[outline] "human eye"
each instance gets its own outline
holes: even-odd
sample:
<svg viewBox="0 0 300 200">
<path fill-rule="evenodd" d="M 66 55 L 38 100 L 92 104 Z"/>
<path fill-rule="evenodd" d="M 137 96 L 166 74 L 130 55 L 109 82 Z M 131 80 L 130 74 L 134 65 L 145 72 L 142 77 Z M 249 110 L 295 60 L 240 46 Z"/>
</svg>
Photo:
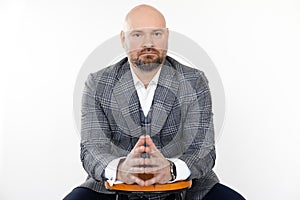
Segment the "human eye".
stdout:
<svg viewBox="0 0 300 200">
<path fill-rule="evenodd" d="M 162 37 L 163 33 L 162 31 L 155 31 L 153 34 L 153 35 L 155 38 L 159 38 Z"/>
<path fill-rule="evenodd" d="M 136 38 L 141 38 L 142 37 L 142 33 L 140 32 L 133 32 L 132 34 L 131 32 L 131 37 Z"/>
<path fill-rule="evenodd" d="M 141 34 L 140 33 L 136 33 L 132 35 L 135 37 L 141 37 Z"/>
</svg>

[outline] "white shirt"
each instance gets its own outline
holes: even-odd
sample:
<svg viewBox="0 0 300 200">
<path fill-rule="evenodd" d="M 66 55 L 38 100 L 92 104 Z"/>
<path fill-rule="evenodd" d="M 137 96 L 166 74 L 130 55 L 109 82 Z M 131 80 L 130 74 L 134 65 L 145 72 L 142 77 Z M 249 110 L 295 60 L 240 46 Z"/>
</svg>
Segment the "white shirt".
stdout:
<svg viewBox="0 0 300 200">
<path fill-rule="evenodd" d="M 158 83 L 159 76 L 161 71 L 161 66 L 160 69 L 158 71 L 149 83 L 146 89 L 145 87 L 141 80 L 139 80 L 139 79 L 132 69 L 130 67 L 132 75 L 134 84 L 139 98 L 140 104 L 142 108 L 144 114 L 146 117 L 151 107 L 154 96 L 155 91 Z"/>
<path fill-rule="evenodd" d="M 136 75 L 132 69 L 130 67 L 132 75 L 134 84 L 137 91 L 138 97 L 144 114 L 146 117 L 151 107 L 154 96 L 155 91 L 157 87 L 158 82 L 160 73 L 161 71 L 161 67 L 159 70 L 155 75 L 146 88 L 142 82 Z M 176 168 L 176 171 L 177 175 L 175 180 L 171 182 L 174 182 L 180 180 L 184 180 L 188 178 L 189 177 L 191 173 L 185 162 L 180 159 L 176 158 L 169 158 L 167 159 L 171 161 L 175 164 Z M 126 157 L 123 157 L 112 160 L 105 169 L 105 177 L 108 178 L 108 182 L 111 186 L 114 184 L 123 183 L 120 181 L 116 180 L 117 167 L 119 163 L 120 159 L 124 158 Z"/>
</svg>

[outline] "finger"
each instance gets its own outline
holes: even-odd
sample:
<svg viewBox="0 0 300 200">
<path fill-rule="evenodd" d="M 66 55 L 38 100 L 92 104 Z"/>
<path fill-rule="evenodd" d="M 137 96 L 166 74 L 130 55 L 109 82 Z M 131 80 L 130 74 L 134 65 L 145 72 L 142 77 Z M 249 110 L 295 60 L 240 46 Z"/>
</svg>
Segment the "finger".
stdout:
<svg viewBox="0 0 300 200">
<path fill-rule="evenodd" d="M 145 149 L 145 136 L 141 136 L 131 151 L 131 153 L 137 153 L 139 154 L 144 152 L 145 151 L 144 147 Z"/>
<path fill-rule="evenodd" d="M 160 164 L 160 160 L 156 158 L 151 157 L 149 158 L 145 158 L 144 161 L 145 165 L 155 166 L 159 166 Z"/>
<path fill-rule="evenodd" d="M 138 167 L 142 165 L 145 165 L 145 159 L 139 157 L 137 158 L 132 158 L 128 160 L 126 164 L 127 164 L 128 167 Z"/>
<path fill-rule="evenodd" d="M 145 185 L 145 181 L 136 176 L 132 174 L 130 175 L 129 176 L 129 177 L 131 181 L 131 183 L 137 183 L 139 185 L 144 186 Z"/>
<path fill-rule="evenodd" d="M 145 136 L 143 135 L 141 136 L 140 136 L 139 140 L 137 142 L 134 147 L 135 148 L 140 146 L 144 146 L 145 144 Z"/>
<path fill-rule="evenodd" d="M 169 182 L 164 174 L 156 174 L 158 175 L 154 175 L 154 177 L 145 181 L 145 186 L 147 186 L 158 183 L 160 184 L 164 184 Z"/>
<path fill-rule="evenodd" d="M 146 147 L 144 146 L 139 146 L 141 147 L 137 148 L 136 152 L 140 154 L 143 153 L 145 153 L 146 149 Z"/>
<path fill-rule="evenodd" d="M 157 177 L 155 176 L 153 176 L 153 178 L 146 180 L 144 184 L 145 184 L 145 186 L 153 185 L 153 184 L 157 183 Z"/>
<path fill-rule="evenodd" d="M 157 150 L 152 150 L 148 147 L 145 147 L 145 153 L 149 154 L 150 156 L 150 158 L 157 159 L 153 162 L 160 162 L 167 163 L 164 161 L 168 161 L 167 160 L 164 156 L 160 151 L 156 149 Z"/>
<path fill-rule="evenodd" d="M 130 153 L 129 153 L 127 157 L 129 158 L 127 159 L 130 159 L 139 158 L 141 153 L 145 152 L 144 151 L 144 147 L 140 146 L 142 147 L 139 147 L 132 149 Z"/>
<path fill-rule="evenodd" d="M 147 145 L 150 149 L 150 150 L 149 154 L 150 153 L 154 151 L 158 151 L 153 141 L 149 135 L 146 135 L 145 137 L 145 141 Z"/>
<path fill-rule="evenodd" d="M 144 168 L 144 173 L 149 174 L 160 174 L 165 172 L 163 171 L 165 168 L 166 167 L 159 166 L 156 166 L 152 167 L 148 167 Z"/>
<path fill-rule="evenodd" d="M 163 184 L 170 182 L 169 181 L 167 177 L 166 178 L 165 174 L 158 174 L 160 175 L 156 176 L 156 183 Z"/>
<path fill-rule="evenodd" d="M 145 153 L 149 154 L 151 157 L 161 159 L 165 159 L 165 158 L 161 153 L 159 150 L 157 150 L 156 146 L 155 149 L 151 149 L 150 147 L 145 147 L 144 152 L 145 150 Z"/>
<path fill-rule="evenodd" d="M 134 147 L 131 151 L 130 153 L 136 156 L 140 156 L 139 155 L 140 154 L 145 152 L 145 136 L 141 136 L 139 140 L 137 142 Z M 137 153 L 138 155 L 136 155 Z"/>
<path fill-rule="evenodd" d="M 131 167 L 120 169 L 119 171 L 123 173 L 137 174 L 144 173 L 145 168 L 134 166 L 136 167 Z"/>
<path fill-rule="evenodd" d="M 135 180 L 135 184 L 136 183 L 141 186 L 145 186 L 145 181 L 139 178 L 136 178 Z"/>
<path fill-rule="evenodd" d="M 158 158 L 151 156 L 153 157 L 147 158 L 145 158 L 143 162 L 144 162 L 145 165 L 156 166 L 161 166 L 163 168 L 169 166 L 169 161 L 168 161 L 164 158 Z"/>
</svg>

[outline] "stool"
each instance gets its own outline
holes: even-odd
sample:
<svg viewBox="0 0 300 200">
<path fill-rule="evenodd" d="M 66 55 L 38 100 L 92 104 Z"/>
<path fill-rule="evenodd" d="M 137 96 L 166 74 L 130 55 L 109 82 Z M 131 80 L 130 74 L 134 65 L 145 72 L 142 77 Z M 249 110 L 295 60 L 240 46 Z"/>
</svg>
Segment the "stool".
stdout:
<svg viewBox="0 0 300 200">
<path fill-rule="evenodd" d="M 176 199 L 181 200 L 185 199 L 184 198 L 184 191 L 192 186 L 192 180 L 186 180 L 182 181 L 178 181 L 173 183 L 161 184 L 155 184 L 148 186 L 141 186 L 137 184 L 124 184 L 126 183 L 119 184 L 115 184 L 111 187 L 108 182 L 105 182 L 105 185 L 106 189 L 117 192 L 116 193 L 116 200 L 118 200 L 120 194 L 133 194 L 131 193 L 140 194 L 152 194 L 163 193 L 167 192 L 170 193 L 174 193 L 176 197 Z"/>
</svg>

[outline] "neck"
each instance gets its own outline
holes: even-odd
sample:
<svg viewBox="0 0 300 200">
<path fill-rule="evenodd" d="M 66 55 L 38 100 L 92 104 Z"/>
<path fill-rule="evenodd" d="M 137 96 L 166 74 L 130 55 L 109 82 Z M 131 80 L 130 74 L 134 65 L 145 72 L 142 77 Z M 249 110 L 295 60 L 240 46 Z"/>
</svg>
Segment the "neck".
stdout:
<svg viewBox="0 0 300 200">
<path fill-rule="evenodd" d="M 143 83 L 145 88 L 147 88 L 147 86 L 148 86 L 150 82 L 159 70 L 161 66 L 158 68 L 151 71 L 143 71 L 136 67 L 131 64 L 130 64 L 133 70 L 136 75 L 142 82 Z"/>
</svg>

